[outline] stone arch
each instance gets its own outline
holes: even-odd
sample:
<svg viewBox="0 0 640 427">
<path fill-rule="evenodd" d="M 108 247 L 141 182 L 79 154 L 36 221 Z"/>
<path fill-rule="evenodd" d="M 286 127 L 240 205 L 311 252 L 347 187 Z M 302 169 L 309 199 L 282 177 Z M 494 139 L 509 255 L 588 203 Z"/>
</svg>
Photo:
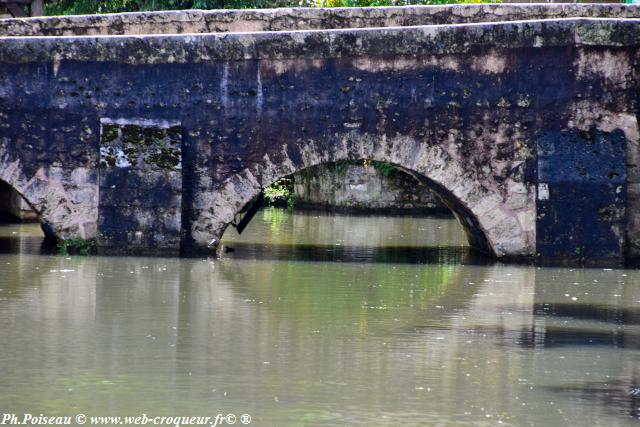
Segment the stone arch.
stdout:
<svg viewBox="0 0 640 427">
<path fill-rule="evenodd" d="M 97 187 L 91 171 L 85 168 L 77 168 L 70 172 L 65 170 L 61 167 L 39 167 L 30 174 L 26 173 L 21 160 L 13 158 L 3 148 L 0 152 L 0 179 L 13 188 L 27 203 L 37 215 L 47 236 L 59 238 L 78 237 L 86 239 L 92 239 L 96 237 L 97 209 Z M 91 190 L 96 187 L 96 191 Z"/>
<path fill-rule="evenodd" d="M 365 159 L 391 163 L 424 180 L 442 197 L 461 223 L 471 244 L 481 250 L 497 257 L 534 255 L 535 251 L 535 190 L 533 186 L 514 181 L 498 183 L 483 175 L 440 145 L 432 145 L 404 136 L 378 138 L 353 132 L 332 143 L 319 144 L 313 141 L 284 144 L 264 155 L 261 161 L 230 176 L 217 185 L 210 197 L 199 200 L 201 208 L 192 224 L 191 233 L 195 244 L 201 247 L 215 248 L 226 228 L 233 220 L 236 214 L 265 187 L 279 179 L 309 167 L 344 160 L 358 160 Z"/>
</svg>

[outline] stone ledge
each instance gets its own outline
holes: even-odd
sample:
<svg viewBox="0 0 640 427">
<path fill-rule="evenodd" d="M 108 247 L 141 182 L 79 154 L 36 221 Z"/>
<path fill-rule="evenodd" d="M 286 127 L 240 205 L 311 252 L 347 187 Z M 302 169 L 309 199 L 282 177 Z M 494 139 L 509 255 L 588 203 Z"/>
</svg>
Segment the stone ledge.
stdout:
<svg viewBox="0 0 640 427">
<path fill-rule="evenodd" d="M 250 32 L 335 29 L 414 26 L 526 20 L 590 17 L 623 18 L 640 18 L 640 8 L 625 5 L 601 4 L 471 4 L 463 5 L 419 6 L 356 8 L 290 8 L 247 10 L 195 10 L 112 14 L 0 20 L 0 36 L 44 36 L 170 34 L 232 32 Z"/>
<path fill-rule="evenodd" d="M 531 47 L 537 48 L 579 45 L 622 46 L 636 46 L 640 44 L 640 19 L 570 18 L 566 19 L 386 28 L 279 32 L 175 35 L 46 37 L 0 37 L 0 62 L 9 63 L 49 62 L 58 63 L 62 60 L 108 62 L 135 64 L 192 63 L 257 59 L 311 59 L 357 57 L 364 56 L 373 57 L 396 56 L 413 58 L 465 53 L 479 47 L 493 47 L 509 49 Z"/>
</svg>

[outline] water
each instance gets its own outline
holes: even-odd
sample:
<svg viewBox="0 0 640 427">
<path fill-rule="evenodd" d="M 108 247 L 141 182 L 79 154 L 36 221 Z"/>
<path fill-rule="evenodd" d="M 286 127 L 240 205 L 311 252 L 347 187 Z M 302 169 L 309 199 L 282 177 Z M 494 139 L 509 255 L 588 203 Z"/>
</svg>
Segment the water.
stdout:
<svg viewBox="0 0 640 427">
<path fill-rule="evenodd" d="M 0 254 L 0 408 L 4 413 L 57 415 L 152 416 L 206 416 L 221 413 L 250 414 L 255 426 L 398 425 L 494 426 L 639 425 L 640 397 L 640 270 L 560 269 L 483 263 L 463 246 L 465 240 L 455 220 L 393 217 L 350 217 L 263 210 L 241 237 L 228 230 L 224 243 L 234 249 L 218 259 L 67 257 L 40 255 L 37 226 L 5 226 L 0 233 L 2 243 L 13 242 L 13 252 Z"/>
</svg>

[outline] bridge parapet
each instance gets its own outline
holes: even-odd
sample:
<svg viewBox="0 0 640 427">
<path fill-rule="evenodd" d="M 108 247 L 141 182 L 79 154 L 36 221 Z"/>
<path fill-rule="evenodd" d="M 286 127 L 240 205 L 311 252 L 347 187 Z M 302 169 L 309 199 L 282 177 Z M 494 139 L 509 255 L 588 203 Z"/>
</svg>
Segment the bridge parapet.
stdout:
<svg viewBox="0 0 640 427">
<path fill-rule="evenodd" d="M 506 4 L 478 4 L 454 5 L 319 9 L 315 8 L 292 8 L 252 10 L 194 10 L 52 17 L 0 20 L 0 36 L 29 36 L 48 37 L 53 36 L 183 34 L 237 32 L 287 32 L 301 30 L 314 30 L 372 28 L 465 24 L 473 23 L 576 18 L 611 18 L 624 19 L 640 17 L 640 8 L 616 4 Z"/>
</svg>

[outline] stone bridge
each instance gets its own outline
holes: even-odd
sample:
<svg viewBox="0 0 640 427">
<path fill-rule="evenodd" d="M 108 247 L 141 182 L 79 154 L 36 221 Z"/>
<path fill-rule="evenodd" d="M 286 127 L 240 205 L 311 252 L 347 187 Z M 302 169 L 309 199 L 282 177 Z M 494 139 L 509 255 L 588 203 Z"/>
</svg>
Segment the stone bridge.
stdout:
<svg viewBox="0 0 640 427">
<path fill-rule="evenodd" d="M 59 238 L 79 237 L 95 240 L 101 253 L 212 254 L 225 229 L 251 200 L 273 181 L 308 167 L 341 160 L 367 159 L 392 163 L 429 184 L 458 217 L 474 247 L 498 257 L 573 258 L 621 262 L 640 254 L 640 181 L 637 121 L 639 88 L 640 7 L 617 5 L 513 5 L 506 4 L 424 7 L 167 12 L 0 21 L 0 178 L 18 191 L 36 211 L 47 230 Z"/>
</svg>

